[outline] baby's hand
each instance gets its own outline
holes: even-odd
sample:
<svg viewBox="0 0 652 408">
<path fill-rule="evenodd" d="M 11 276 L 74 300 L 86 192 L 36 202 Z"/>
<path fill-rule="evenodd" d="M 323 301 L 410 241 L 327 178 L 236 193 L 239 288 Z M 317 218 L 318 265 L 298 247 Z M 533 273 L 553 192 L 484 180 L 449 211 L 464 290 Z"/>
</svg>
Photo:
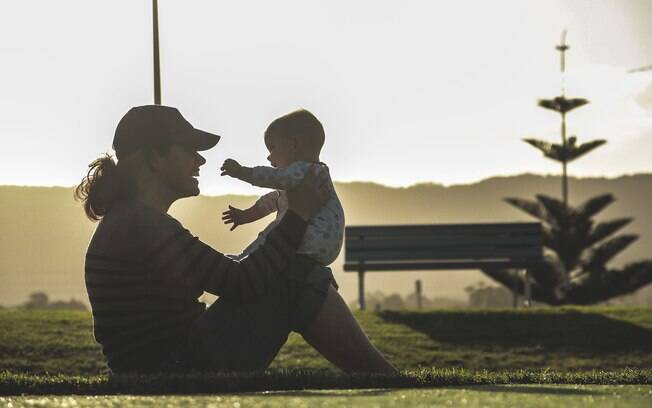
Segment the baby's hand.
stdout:
<svg viewBox="0 0 652 408">
<path fill-rule="evenodd" d="M 239 178 L 242 168 L 242 166 L 236 161 L 232 159 L 226 159 L 223 164 L 221 168 L 221 176 L 227 175 L 235 178 Z"/>
<path fill-rule="evenodd" d="M 224 221 L 224 224 L 233 224 L 230 230 L 231 232 L 238 226 L 246 223 L 246 220 L 244 218 L 244 211 L 233 207 L 229 205 L 229 209 L 221 214 L 223 214 L 222 220 Z"/>
</svg>

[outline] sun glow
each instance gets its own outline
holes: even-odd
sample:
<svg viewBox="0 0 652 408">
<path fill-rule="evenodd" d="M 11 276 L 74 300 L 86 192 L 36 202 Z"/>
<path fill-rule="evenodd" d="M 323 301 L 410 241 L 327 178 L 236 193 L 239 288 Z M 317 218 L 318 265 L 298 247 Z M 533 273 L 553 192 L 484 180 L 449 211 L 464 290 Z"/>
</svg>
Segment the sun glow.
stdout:
<svg viewBox="0 0 652 408">
<path fill-rule="evenodd" d="M 310 108 L 322 121 L 328 133 L 322 159 L 329 164 L 335 180 L 367 180 L 392 185 L 407 185 L 419 182 L 464 183 L 494 176 L 527 172 L 558 173 L 558 168 L 519 140 L 530 136 L 558 141 L 558 117 L 537 107 L 536 100 L 560 94 L 559 59 L 554 48 L 563 29 L 568 29 L 567 94 L 592 100 L 569 118 L 569 132 L 581 139 L 607 138 L 610 143 L 571 166 L 571 175 L 611 175 L 652 170 L 641 146 L 652 146 L 652 103 L 641 103 L 652 99 L 652 72 L 627 73 L 628 69 L 650 63 L 646 38 L 636 29 L 644 18 L 633 2 L 575 1 L 524 2 L 512 0 L 487 2 L 373 1 L 344 2 L 260 1 L 221 3 L 160 1 L 162 103 L 178 106 L 194 124 L 225 136 L 216 149 L 207 153 L 208 164 L 202 169 L 201 188 L 204 193 L 256 192 L 246 185 L 219 177 L 218 167 L 228 156 L 250 165 L 266 163 L 262 132 L 271 119 L 298 107 Z M 5 141 L 0 164 L 0 184 L 71 185 L 78 181 L 89 161 L 109 148 L 116 121 L 132 105 L 152 103 L 150 4 L 123 0 L 104 7 L 75 1 L 54 5 L 44 0 L 2 4 L 0 34 L 14 42 L 0 47 L 3 63 L 0 69 L 1 108 L 0 133 Z M 31 13 L 37 5 L 43 13 Z M 23 164 L 29 154 L 30 166 Z"/>
</svg>

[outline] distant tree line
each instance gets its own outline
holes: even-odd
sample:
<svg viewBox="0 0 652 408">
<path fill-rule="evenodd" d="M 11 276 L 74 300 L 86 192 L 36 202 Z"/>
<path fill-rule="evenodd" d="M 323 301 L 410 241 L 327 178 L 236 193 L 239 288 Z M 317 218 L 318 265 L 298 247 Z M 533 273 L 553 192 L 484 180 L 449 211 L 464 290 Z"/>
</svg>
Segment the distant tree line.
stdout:
<svg viewBox="0 0 652 408">
<path fill-rule="evenodd" d="M 29 295 L 29 299 L 21 305 L 21 308 L 31 310 L 37 309 L 60 310 L 77 310 L 86 311 L 88 310 L 85 304 L 77 300 L 72 298 L 68 301 L 55 301 L 51 302 L 48 295 L 43 292 L 36 292 Z"/>
<path fill-rule="evenodd" d="M 439 297 L 430 298 L 423 295 L 421 297 L 421 303 L 422 309 L 466 308 L 484 308 L 512 307 L 513 293 L 504 287 L 486 285 L 481 281 L 464 289 L 468 295 L 468 301 Z M 418 309 L 418 301 L 416 292 L 403 297 L 397 293 L 387 294 L 381 291 L 377 291 L 365 294 L 365 301 L 368 309 L 377 311 L 386 310 L 395 310 Z M 358 300 L 355 300 L 348 305 L 353 309 L 357 308 Z"/>
<path fill-rule="evenodd" d="M 490 286 L 486 285 L 481 281 L 473 285 L 466 287 L 465 290 L 468 294 L 469 298 L 469 306 L 481 308 L 510 307 L 513 305 L 513 293 L 504 287 Z"/>
</svg>

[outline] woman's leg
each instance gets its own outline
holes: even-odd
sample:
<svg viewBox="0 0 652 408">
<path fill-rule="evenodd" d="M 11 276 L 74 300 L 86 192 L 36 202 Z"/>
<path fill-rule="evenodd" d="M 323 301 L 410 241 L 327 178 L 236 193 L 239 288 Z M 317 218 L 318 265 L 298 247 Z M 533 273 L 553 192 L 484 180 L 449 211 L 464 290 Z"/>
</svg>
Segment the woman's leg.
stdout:
<svg viewBox="0 0 652 408">
<path fill-rule="evenodd" d="M 371 343 L 362 329 L 339 294 L 333 287 L 329 286 L 328 293 L 324 302 L 314 321 L 301 333 L 305 340 L 327 359 L 339 368 L 348 373 L 358 372 L 391 374 L 397 371 Z"/>
<path fill-rule="evenodd" d="M 313 321 L 326 297 L 332 277 L 330 269 L 319 266 L 312 259 L 298 254 L 294 261 L 280 278 L 270 283 L 265 295 L 258 299 L 243 303 L 235 299 L 219 298 L 193 325 L 190 330 L 190 357 L 193 368 L 216 370 L 243 371 L 260 370 L 267 368 L 285 342 L 291 330 L 300 331 Z"/>
<path fill-rule="evenodd" d="M 190 332 L 190 355 L 192 368 L 216 371 L 253 371 L 266 369 L 284 344 L 290 332 L 290 306 L 288 302 L 289 295 L 285 285 L 277 283 L 271 287 L 266 296 L 254 301 L 246 303 L 220 297 L 193 325 Z"/>
<path fill-rule="evenodd" d="M 300 332 L 306 341 L 336 366 L 347 372 L 395 373 L 395 369 L 369 341 L 339 294 L 331 285 L 332 277 L 330 269 L 315 265 L 314 261 L 306 257 L 298 256 L 287 272 L 289 276 L 302 276 L 296 271 L 310 271 L 301 279 L 288 282 L 280 280 L 271 286 L 266 295 L 257 301 L 245 304 L 222 298 L 218 299 L 194 324 L 190 336 L 194 367 L 208 369 L 245 371 L 265 369 L 276 355 L 286 340 L 291 329 Z"/>
</svg>

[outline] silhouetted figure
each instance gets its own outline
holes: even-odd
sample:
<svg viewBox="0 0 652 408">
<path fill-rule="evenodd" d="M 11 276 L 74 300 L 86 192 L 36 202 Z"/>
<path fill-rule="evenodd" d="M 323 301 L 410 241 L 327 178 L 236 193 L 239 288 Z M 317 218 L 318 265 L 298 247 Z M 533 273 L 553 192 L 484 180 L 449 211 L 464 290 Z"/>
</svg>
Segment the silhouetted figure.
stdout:
<svg viewBox="0 0 652 408">
<path fill-rule="evenodd" d="M 242 166 L 233 159 L 227 159 L 222 166 L 222 175 L 227 175 L 244 181 L 259 187 L 277 189 L 260 197 L 253 206 L 245 210 L 240 210 L 231 206 L 222 214 L 225 224 L 233 224 L 232 231 L 239 225 L 259 220 L 273 212 L 277 213 L 276 220 L 269 225 L 259 234 L 258 238 L 239 255 L 237 259 L 242 259 L 265 242 L 266 236 L 284 216 L 287 209 L 287 191 L 296 187 L 303 179 L 309 170 L 314 167 L 320 180 L 328 185 L 330 193 L 329 199 L 309 221 L 308 227 L 302 243 L 297 253 L 307 256 L 323 266 L 327 266 L 334 262 L 339 254 L 343 244 L 345 219 L 344 212 L 331 180 L 328 167 L 320 161 L 320 153 L 325 137 L 323 126 L 315 116 L 306 110 L 300 109 L 278 118 L 271 123 L 265 133 L 265 143 L 270 153 L 268 157 L 272 167 L 258 166 L 251 168 Z"/>
<path fill-rule="evenodd" d="M 88 173 L 76 190 L 90 220 L 100 220 L 86 254 L 85 279 L 94 318 L 94 333 L 113 371 L 181 371 L 191 369 L 227 370 L 262 370 L 269 365 L 292 330 L 301 333 L 307 341 L 333 363 L 347 371 L 394 372 L 393 368 L 370 343 L 331 283 L 332 275 L 329 269 L 318 265 L 308 257 L 296 255 L 310 219 L 330 197 L 328 189 L 311 170 L 296 189 L 287 192 L 288 210 L 259 247 L 240 261 L 229 258 L 199 240 L 167 213 L 171 204 L 180 198 L 199 195 L 197 176 L 205 160 L 198 152 L 216 146 L 219 136 L 196 129 L 183 118 L 177 109 L 158 105 L 133 107 L 118 124 L 113 141 L 117 162 L 107 155 L 92 162 Z M 196 299 L 205 291 L 221 297 L 208 309 Z"/>
</svg>

